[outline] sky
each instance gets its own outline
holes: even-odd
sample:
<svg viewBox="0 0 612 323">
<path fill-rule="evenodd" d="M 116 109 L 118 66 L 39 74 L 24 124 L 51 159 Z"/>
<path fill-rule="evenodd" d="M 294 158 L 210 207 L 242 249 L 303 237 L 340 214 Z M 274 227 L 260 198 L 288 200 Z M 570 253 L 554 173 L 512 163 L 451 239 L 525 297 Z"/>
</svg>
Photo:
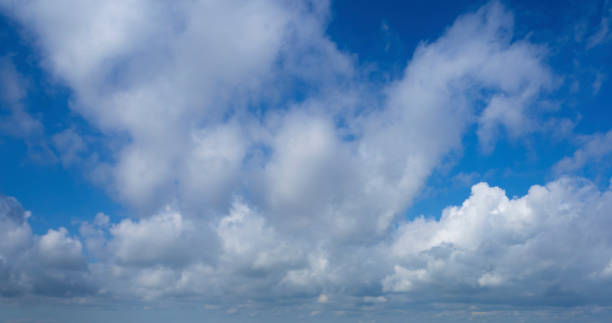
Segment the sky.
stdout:
<svg viewBox="0 0 612 323">
<path fill-rule="evenodd" d="M 152 1 L 0 0 L 0 322 L 607 322 L 612 320 L 612 5 L 611 1 L 370 1 L 354 0 Z"/>
</svg>

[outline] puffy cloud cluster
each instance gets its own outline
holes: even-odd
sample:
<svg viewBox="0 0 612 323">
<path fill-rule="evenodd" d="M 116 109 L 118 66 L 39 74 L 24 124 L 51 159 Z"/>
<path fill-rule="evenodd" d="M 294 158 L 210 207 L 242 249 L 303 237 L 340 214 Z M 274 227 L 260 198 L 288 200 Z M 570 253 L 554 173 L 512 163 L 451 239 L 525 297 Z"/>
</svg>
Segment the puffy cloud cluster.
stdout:
<svg viewBox="0 0 612 323">
<path fill-rule="evenodd" d="M 465 290 L 471 290 L 469 297 L 476 299 L 503 302 L 565 304 L 597 301 L 601 302 L 610 296 L 608 291 L 610 282 L 608 272 L 609 261 L 612 256 L 612 239 L 608 233 L 612 220 L 609 215 L 612 199 L 612 194 L 609 190 L 601 192 L 590 182 L 574 178 L 563 178 L 543 186 L 534 185 L 524 197 L 509 199 L 502 189 L 482 183 L 473 186 L 471 195 L 462 205 L 446 208 L 439 220 L 418 218 L 399 227 L 395 240 L 391 247 L 392 254 L 398 261 L 394 267 L 394 272 L 383 279 L 383 288 L 388 291 L 420 293 L 438 297 L 459 298 L 466 297 Z M 438 287 L 432 290 L 432 284 Z"/>
<path fill-rule="evenodd" d="M 90 279 L 87 275 L 87 264 L 83 252 L 82 244 L 79 239 L 69 235 L 66 229 L 62 227 L 58 230 L 51 229 L 45 234 L 41 236 L 34 235 L 28 223 L 29 212 L 24 210 L 14 198 L 0 195 L 0 234 L 2 238 L 0 242 L 0 296 L 10 298 L 27 296 L 32 294 L 71 297 L 80 297 L 92 294 L 96 291 Z"/>
<path fill-rule="evenodd" d="M 544 48 L 513 36 L 513 17 L 496 1 L 457 19 L 439 39 L 419 45 L 400 79 L 382 85 L 365 82 L 349 55 L 341 52 L 324 34 L 329 5 L 323 1 L 214 1 L 169 3 L 137 1 L 64 1 L 1 2 L 3 11 L 18 20 L 40 50 L 44 67 L 73 92 L 71 108 L 101 132 L 110 157 L 88 158 L 88 168 L 105 187 L 140 216 L 113 223 L 102 213 L 80 227 L 78 239 L 62 228 L 40 236 L 33 235 L 22 209 L 12 198 L 2 198 L 0 230 L 10 239 L 0 242 L 3 293 L 77 295 L 77 290 L 95 292 L 99 297 L 205 299 L 207 303 L 238 304 L 251 301 L 312 299 L 313 306 L 395 306 L 406 299 L 458 301 L 465 300 L 516 302 L 551 295 L 554 304 L 576 296 L 604 301 L 610 276 L 612 243 L 605 234 L 612 195 L 573 178 L 533 187 L 525 197 L 509 199 L 501 189 L 478 183 L 462 206 L 447 208 L 439 220 L 419 218 L 405 223 L 400 217 L 433 171 L 450 153 L 460 150 L 463 134 L 474 125 L 483 150 L 490 151 L 501 132 L 517 138 L 535 130 L 540 96 L 555 86 L 554 76 L 542 61 Z M 91 148 L 73 128 L 55 135 L 53 141 L 65 165 L 82 162 Z"/>
<path fill-rule="evenodd" d="M 489 4 L 475 13 L 459 18 L 438 41 L 418 47 L 402 78 L 385 86 L 384 99 L 374 99 L 365 93 L 378 87 L 361 81 L 349 55 L 339 52 L 323 31 L 329 4 L 317 1 L 298 2 L 256 1 L 246 5 L 236 1 L 183 3 L 169 7 L 165 4 L 63 1 L 52 6 L 41 0 L 24 3 L 4 2 L 4 10 L 23 23 L 41 50 L 45 67 L 73 91 L 73 109 L 105 134 L 111 160 L 97 160 L 90 170 L 116 197 L 149 214 L 173 202 L 201 217 L 226 210 L 236 194 L 244 196 L 285 227 L 311 224 L 334 231 L 332 235 L 343 237 L 365 231 L 383 232 L 395 215 L 404 210 L 443 157 L 460 146 L 462 133 L 476 120 L 483 145 L 491 149 L 499 126 L 516 136 L 530 130 L 528 110 L 543 89 L 552 87 L 551 74 L 541 62 L 542 48 L 512 37 L 512 16 L 498 3 Z M 87 148 L 74 132 L 69 130 L 54 137 L 68 164 Z M 305 92 L 307 100 L 295 100 L 295 92 Z M 478 103 L 487 104 L 483 112 L 473 108 Z M 402 138 L 402 145 L 396 145 L 395 138 Z"/>
<path fill-rule="evenodd" d="M 285 93 L 295 91 L 293 83 L 306 82 L 311 90 L 352 73 L 351 61 L 335 49 L 335 45 L 324 37 L 324 27 L 321 22 L 327 14 L 327 4 L 319 1 L 285 2 L 262 0 L 246 4 L 241 1 L 224 1 L 153 4 L 147 1 L 122 2 L 62 1 L 51 5 L 43 1 L 23 3 L 3 1 L 4 11 L 23 23 L 42 53 L 44 67 L 74 92 L 72 108 L 104 133 L 112 151 L 112 164 L 99 163 L 94 171 L 118 198 L 132 205 L 154 211 L 178 195 L 181 201 L 201 207 L 227 207 L 238 182 L 238 171 L 261 132 L 256 121 L 247 111 L 254 106 L 273 106 L 286 101 Z"/>
<path fill-rule="evenodd" d="M 392 308 L 413 302 L 461 302 L 522 305 L 526 304 L 557 305 L 608 304 L 612 280 L 612 239 L 608 233 L 612 220 L 608 215 L 612 205 L 612 190 L 600 191 L 591 182 L 577 178 L 563 178 L 543 186 L 533 186 L 525 196 L 509 198 L 502 189 L 482 183 L 473 186 L 471 196 L 460 205 L 446 208 L 439 219 L 418 218 L 400 223 L 389 238 L 372 245 L 333 245 L 309 242 L 275 231 L 262 216 L 241 201 L 235 201 L 230 212 L 215 222 L 191 222 L 171 208 L 142 220 L 125 219 L 113 224 L 101 213 L 90 223 L 82 223 L 80 238 L 70 236 L 63 227 L 40 236 L 33 235 L 27 221 L 27 214 L 13 198 L 3 197 L 0 210 L 2 234 L 2 297 L 28 296 L 81 297 L 99 295 L 150 300 L 189 297 L 228 308 L 246 301 L 265 302 L 286 297 L 300 303 L 309 298 L 313 309 L 323 306 L 339 309 L 366 310 L 373 306 Z M 83 255 L 83 244 L 94 259 L 87 264 Z"/>
</svg>

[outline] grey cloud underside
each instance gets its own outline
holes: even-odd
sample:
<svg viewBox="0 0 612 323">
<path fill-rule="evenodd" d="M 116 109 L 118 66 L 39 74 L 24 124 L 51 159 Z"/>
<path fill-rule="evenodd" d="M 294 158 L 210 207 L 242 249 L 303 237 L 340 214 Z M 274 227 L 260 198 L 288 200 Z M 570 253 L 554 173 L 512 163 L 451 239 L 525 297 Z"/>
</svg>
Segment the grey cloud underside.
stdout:
<svg viewBox="0 0 612 323">
<path fill-rule="evenodd" d="M 543 62 L 544 48 L 513 36 L 513 16 L 496 2 L 457 19 L 439 39 L 419 45 L 400 79 L 384 84 L 369 84 L 350 54 L 340 52 L 325 35 L 328 3 L 318 2 L 183 2 L 168 9 L 165 3 L 135 2 L 3 1 L 2 8 L 31 32 L 43 58 L 42 67 L 73 91 L 71 108 L 102 133 L 112 157 L 108 161 L 82 157 L 91 149 L 73 128 L 52 137 L 64 165 L 86 162 L 84 168 L 113 195 L 145 216 L 110 223 L 104 213 L 80 227 L 78 235 L 61 228 L 40 236 L 32 234 L 23 209 L 11 198 L 0 199 L 0 228 L 7 238 L 0 252 L 0 291 L 4 297 L 48 295 L 67 298 L 140 300 L 195 299 L 221 306 L 282 300 L 292 304 L 308 299 L 341 309 L 354 304 L 397 307 L 410 302 L 479 302 L 503 304 L 544 303 L 567 305 L 608 303 L 612 261 L 612 242 L 605 231 L 612 226 L 606 212 L 612 208 L 612 194 L 576 178 L 565 178 L 532 188 L 525 197 L 509 199 L 501 189 L 478 183 L 462 206 L 447 208 L 439 221 L 419 218 L 408 222 L 399 219 L 428 177 L 447 155 L 461 149 L 461 137 L 474 124 L 483 151 L 491 151 L 500 135 L 519 138 L 537 130 L 539 98 L 556 87 L 553 74 Z M 297 89 L 305 91 L 305 101 L 288 100 Z"/>
<path fill-rule="evenodd" d="M 0 244 L 0 295 L 4 298 L 26 297 L 34 295 L 57 297 L 78 297 L 95 293 L 96 289 L 88 272 L 86 260 L 82 253 L 82 244 L 79 240 L 69 236 L 65 228 L 57 230 L 50 229 L 45 235 L 39 236 L 33 234 L 27 219 L 29 215 L 14 198 L 0 195 L 0 233 L 3 238 Z"/>
<path fill-rule="evenodd" d="M 389 238 L 370 244 L 335 244 L 307 241 L 278 232 L 263 216 L 241 201 L 235 201 L 229 213 L 213 223 L 188 218 L 170 209 L 137 221 L 127 219 L 111 225 L 106 216 L 100 213 L 92 222 L 81 224 L 80 237 L 70 236 L 63 227 L 40 236 L 33 235 L 27 221 L 27 214 L 14 198 L 3 197 L 0 201 L 0 226 L 4 239 L 1 246 L 2 296 L 6 298 L 47 296 L 64 298 L 105 299 L 143 299 L 149 301 L 168 299 L 191 299 L 228 308 L 237 304 L 274 302 L 282 299 L 285 305 L 313 302 L 313 308 L 328 306 L 335 309 L 366 310 L 372 306 L 392 308 L 417 302 L 491 304 L 522 306 L 572 306 L 590 304 L 609 305 L 612 276 L 612 239 L 607 228 L 611 226 L 612 191 L 599 191 L 591 182 L 576 178 L 563 178 L 543 186 L 533 186 L 524 197 L 508 198 L 502 189 L 482 183 L 473 186 L 471 196 L 460 205 L 446 208 L 439 220 L 420 218 L 401 223 Z M 82 242 L 95 261 L 85 261 Z"/>
</svg>

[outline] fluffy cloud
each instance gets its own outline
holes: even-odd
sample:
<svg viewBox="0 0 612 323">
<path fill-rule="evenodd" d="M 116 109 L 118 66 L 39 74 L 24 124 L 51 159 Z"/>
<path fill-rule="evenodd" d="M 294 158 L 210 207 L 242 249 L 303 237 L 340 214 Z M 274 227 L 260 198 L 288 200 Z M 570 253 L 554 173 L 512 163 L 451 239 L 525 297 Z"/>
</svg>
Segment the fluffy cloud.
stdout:
<svg viewBox="0 0 612 323">
<path fill-rule="evenodd" d="M 2 231 L 7 238 L 3 242 L 4 297 L 19 294 L 76 296 L 84 292 L 153 300 L 165 297 L 194 297 L 226 306 L 248 299 L 265 303 L 268 296 L 310 298 L 313 304 L 328 304 L 334 298 L 335 309 L 357 304 L 395 307 L 403 302 L 421 301 L 514 304 L 538 303 L 558 305 L 607 302 L 611 283 L 612 241 L 606 229 L 612 224 L 607 212 L 612 206 L 612 191 L 600 192 L 592 182 L 577 178 L 563 178 L 543 186 L 534 186 L 522 197 L 509 198 L 502 189 L 482 183 L 473 186 L 471 196 L 460 205 L 446 208 L 439 220 L 420 217 L 400 224 L 389 239 L 372 246 L 314 246 L 297 243 L 299 239 L 277 232 L 255 211 L 240 201 L 235 201 L 229 214 L 220 218 L 212 228 L 207 222 L 187 223 L 179 213 L 170 209 L 150 218 L 137 221 L 126 219 L 111 225 L 102 213 L 89 225 L 103 233 L 101 248 L 107 257 L 85 266 L 81 242 L 61 228 L 38 237 L 32 234 L 24 212 L 13 198 L 2 199 Z M 207 245 L 200 240 L 202 231 L 217 236 L 220 245 Z M 82 228 L 81 233 L 89 246 L 87 231 Z M 52 278 L 59 285 L 47 286 Z M 217 251 L 212 255 L 206 251 L 208 247 Z M 57 288 L 53 292 L 44 288 Z"/>
<path fill-rule="evenodd" d="M 28 223 L 29 212 L 24 210 L 20 204 L 13 198 L 0 195 L 0 232 L 3 238 L 0 244 L 0 297 L 6 297 L 10 298 L 31 295 L 46 295 L 54 297 L 75 297 L 92 294 L 96 288 L 87 276 L 86 261 L 82 253 L 82 246 L 80 241 L 70 236 L 64 227 L 57 230 L 52 229 L 42 236 L 34 235 Z"/>
<path fill-rule="evenodd" d="M 37 249 L 40 258 L 43 262 L 45 266 L 53 267 L 60 266 L 58 267 L 74 268 L 83 267 L 85 263 L 81 253 L 82 253 L 82 246 L 81 242 L 68 236 L 68 231 L 63 227 L 58 230 L 51 229 L 38 240 Z"/>
<path fill-rule="evenodd" d="M 2 5 L 6 11 L 19 20 L 32 32 L 44 58 L 44 66 L 60 80 L 73 90 L 74 109 L 112 139 L 128 136 L 129 140 L 113 147 L 115 163 L 100 166 L 97 171 L 108 173 L 101 176 L 110 179 L 109 188 L 121 199 L 133 205 L 154 210 L 180 194 L 183 200 L 209 207 L 217 205 L 228 207 L 231 194 L 229 188 L 214 191 L 205 188 L 207 182 L 211 187 L 236 185 L 236 165 L 241 165 L 245 147 L 253 144 L 249 134 L 227 129 L 222 122 L 233 115 L 237 123 L 252 123 L 241 118 L 250 105 L 271 105 L 287 99 L 285 93 L 297 79 L 319 84 L 351 72 L 349 61 L 323 35 L 324 30 L 320 22 L 327 13 L 326 4 L 314 2 L 292 4 L 274 1 L 255 1 L 245 5 L 239 1 L 205 2 L 188 2 L 180 4 L 152 4 L 144 1 L 109 3 L 65 1 L 50 6 L 42 0 L 21 4 L 5 1 Z M 215 150 L 209 145 L 212 140 L 234 140 Z M 166 189 L 174 183 L 179 183 L 179 192 Z M 197 193 L 207 189 L 203 197 Z M 329 62 L 322 69 L 321 61 Z"/>
<path fill-rule="evenodd" d="M 600 192 L 591 182 L 574 178 L 563 178 L 543 186 L 533 186 L 524 197 L 508 198 L 502 189 L 482 183 L 473 186 L 471 195 L 462 205 L 446 208 L 439 220 L 419 218 L 399 226 L 391 251 L 397 261 L 393 273 L 381 280 L 386 291 L 418 293 L 423 297 L 431 297 L 434 293 L 437 298 L 484 300 L 515 303 L 544 302 L 555 304 L 589 301 L 605 302 L 609 295 L 608 291 L 610 282 L 606 277 L 607 267 L 612 256 L 612 242 L 607 229 L 612 224 L 608 211 L 612 205 L 612 191 Z"/>
<path fill-rule="evenodd" d="M 71 108 L 101 133 L 111 155 L 89 166 L 105 187 L 141 217 L 125 218 L 113 223 L 101 212 L 90 222 L 82 223 L 77 238 L 63 228 L 34 236 L 17 202 L 6 197 L 0 229 L 9 238 L 2 242 L 2 288 L 32 294 L 77 295 L 76 288 L 114 299 L 194 299 L 211 304 L 234 305 L 283 299 L 295 306 L 307 300 L 315 306 L 337 306 L 339 311 L 381 306 L 392 308 L 412 300 L 440 301 L 521 302 L 548 295 L 555 304 L 578 296 L 604 302 L 610 275 L 611 243 L 604 231 L 611 226 L 604 212 L 611 207 L 612 193 L 598 191 L 591 183 L 566 178 L 533 188 L 522 198 L 508 198 L 502 189 L 478 183 L 462 206 L 447 208 L 439 220 L 420 218 L 405 222 L 401 217 L 437 166 L 451 153 L 462 149 L 462 136 L 474 125 L 483 150 L 490 151 L 503 131 L 513 139 L 535 130 L 540 96 L 555 87 L 554 77 L 543 62 L 544 48 L 513 36 L 513 16 L 496 1 L 457 19 L 439 39 L 419 45 L 401 77 L 384 85 L 364 82 L 349 55 L 341 52 L 324 34 L 329 5 L 324 2 L 229 1 L 170 4 L 144 2 L 3 1 L 3 8 L 30 32 L 43 58 L 42 66 L 73 92 Z M 56 135 L 53 140 L 66 165 L 82 162 L 87 151 L 83 138 L 71 128 Z M 35 276 L 53 283 L 40 292 L 28 279 Z M 305 91 L 306 100 L 294 99 L 296 91 Z"/>
<path fill-rule="evenodd" d="M 272 216 L 282 219 L 293 213 L 292 220 L 319 213 L 326 226 L 345 236 L 365 229 L 382 232 L 397 213 L 404 209 L 440 160 L 451 151 L 460 148 L 460 138 L 467 127 L 478 117 L 480 141 L 490 150 L 500 126 L 514 137 L 531 130 L 528 110 L 543 89 L 551 88 L 551 74 L 541 62 L 543 49 L 512 37 L 512 16 L 497 3 L 489 4 L 475 13 L 461 17 L 435 43 L 419 45 L 402 79 L 387 85 L 386 98 L 378 103 L 360 92 L 370 86 L 358 80 L 350 57 L 338 51 L 323 33 L 328 4 L 316 2 L 288 4 L 280 2 L 258 1 L 245 6 L 235 2 L 187 3 L 169 8 L 137 1 L 129 4 L 65 1 L 50 7 L 45 2 L 33 1 L 26 4 L 4 3 L 5 9 L 32 31 L 45 59 L 44 66 L 73 90 L 73 109 L 105 133 L 111 145 L 112 162 L 102 162 L 93 170 L 118 198 L 151 213 L 171 202 L 206 213 L 227 210 L 235 194 L 249 193 Z M 57 135 L 55 141 L 66 150 L 66 164 L 83 148 L 70 131 Z M 295 83 L 303 83 L 310 98 L 303 104 L 291 101 Z M 373 106 L 358 112 L 356 102 L 370 102 Z M 478 101 L 488 105 L 482 113 L 472 108 Z M 266 105 L 262 116 L 253 112 L 252 106 Z M 395 145 L 394 138 L 403 138 L 404 145 Z M 337 119 L 344 120 L 346 127 L 337 127 Z M 265 192 L 256 192 L 261 184 L 266 186 Z M 64 10 L 74 5 L 80 9 Z"/>
</svg>

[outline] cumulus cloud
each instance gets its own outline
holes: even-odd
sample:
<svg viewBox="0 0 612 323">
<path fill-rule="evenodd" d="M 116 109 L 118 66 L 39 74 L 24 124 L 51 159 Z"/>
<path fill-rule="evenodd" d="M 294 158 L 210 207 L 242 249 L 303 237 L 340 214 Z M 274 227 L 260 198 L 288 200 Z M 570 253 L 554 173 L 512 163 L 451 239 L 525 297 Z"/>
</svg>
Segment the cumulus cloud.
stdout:
<svg viewBox="0 0 612 323">
<path fill-rule="evenodd" d="M 397 261 L 393 271 L 382 280 L 384 289 L 388 291 L 417 293 L 424 297 L 484 300 L 515 303 L 542 302 L 562 304 L 579 300 L 604 301 L 609 295 L 607 291 L 610 281 L 605 279 L 610 258 L 612 254 L 612 241 L 607 233 L 610 223 L 608 214 L 612 201 L 612 191 L 600 192 L 592 182 L 575 178 L 563 178 L 543 186 L 532 186 L 524 197 L 508 198 L 502 189 L 482 183 L 473 186 L 471 196 L 460 206 L 447 207 L 439 220 L 418 218 L 400 226 L 390 250 Z"/>
<path fill-rule="evenodd" d="M 70 236 L 64 227 L 57 230 L 52 229 L 42 236 L 34 235 L 28 222 L 29 212 L 24 210 L 15 198 L 0 195 L 0 232 L 3 238 L 0 244 L 0 297 L 11 298 L 33 295 L 57 297 L 75 297 L 90 295 L 96 289 L 87 276 L 86 260 L 82 253 L 82 245 L 78 239 Z"/>
<path fill-rule="evenodd" d="M 128 4 L 65 1 L 50 7 L 45 2 L 33 1 L 25 4 L 5 3 L 4 8 L 33 32 L 44 57 L 44 66 L 74 91 L 72 108 L 111 138 L 130 138 L 112 147 L 114 163 L 101 163 L 95 170 L 119 199 L 152 212 L 177 199 L 182 206 L 219 212 L 229 207 L 234 194 L 248 192 L 271 213 L 283 214 L 301 212 L 337 219 L 327 225 L 344 235 L 367 228 L 383 231 L 396 214 L 406 207 L 441 158 L 453 149 L 459 149 L 462 132 L 479 114 L 480 140 L 490 150 L 501 126 L 514 137 L 531 130 L 528 107 L 535 102 L 540 91 L 551 87 L 551 74 L 541 62 L 542 49 L 525 41 L 512 40 L 512 15 L 497 3 L 488 4 L 476 13 L 460 17 L 438 41 L 418 47 L 401 80 L 388 85 L 386 100 L 377 103 L 355 90 L 369 86 L 358 81 L 350 56 L 338 51 L 323 33 L 328 7 L 324 2 L 286 4 L 281 2 L 257 1 L 243 7 L 236 2 L 186 3 L 168 8 L 161 4 L 151 5 L 138 1 Z M 71 163 L 83 148 L 77 134 L 66 131 L 54 137 L 64 163 Z M 312 97 L 307 102 L 295 104 L 288 96 L 295 82 L 306 83 Z M 382 110 L 375 106 L 358 113 L 354 105 L 360 101 L 382 106 Z M 267 105 L 263 116 L 254 115 L 250 105 Z M 481 113 L 473 109 L 474 103 L 484 101 L 489 106 Z M 338 118 L 345 120 L 346 128 L 336 128 Z M 404 145 L 395 145 L 391 138 L 403 138 Z M 260 185 L 267 185 L 264 193 L 253 193 Z M 371 218 L 374 224 L 359 225 Z M 478 97 L 485 90 L 491 95 Z M 343 140 L 348 135 L 356 140 Z"/>
<path fill-rule="evenodd" d="M 42 236 L 33 235 L 20 206 L 8 197 L 1 228 L 11 238 L 5 241 L 2 283 L 23 293 L 43 294 L 14 277 L 33 275 L 57 282 L 46 287 L 46 294 L 76 294 L 75 285 L 100 297 L 131 300 L 192 299 L 238 311 L 239 304 L 285 299 L 291 306 L 307 300 L 316 307 L 307 313 L 320 313 L 320 306 L 339 306 L 339 311 L 356 310 L 351 304 L 395 307 L 403 297 L 414 300 L 517 302 L 552 294 L 554 302 L 570 294 L 605 301 L 611 244 L 603 229 L 611 226 L 604 213 L 611 205 L 612 195 L 578 179 L 566 178 L 533 188 L 523 198 L 508 198 L 502 189 L 478 183 L 463 205 L 446 208 L 439 220 L 420 218 L 405 222 L 401 216 L 446 156 L 462 149 L 462 138 L 469 127 L 475 125 L 482 149 L 489 152 L 503 133 L 515 139 L 536 129 L 540 96 L 555 87 L 554 76 L 543 62 L 544 48 L 513 35 L 513 16 L 497 1 L 458 18 L 437 40 L 419 45 L 400 78 L 381 85 L 364 82 L 350 55 L 342 52 L 324 35 L 329 6 L 326 2 L 229 1 L 176 3 L 68 1 L 1 2 L 4 10 L 31 32 L 43 59 L 42 66 L 71 90 L 72 109 L 102 133 L 111 155 L 107 160 L 95 160 L 93 170 L 112 194 L 142 217 L 123 218 L 113 223 L 103 212 L 81 225 L 75 237 L 64 228 L 52 229 Z M 64 165 L 81 163 L 88 151 L 82 136 L 72 128 L 52 137 Z M 293 98 L 296 89 L 307 92 L 303 101 Z M 590 287 L 600 294 L 587 296 Z"/>
<path fill-rule="evenodd" d="M 222 123 L 230 115 L 237 123 L 252 122 L 240 119 L 250 105 L 272 104 L 286 99 L 282 91 L 292 91 L 288 86 L 297 78 L 319 84 L 351 72 L 350 60 L 338 52 L 333 44 L 323 36 L 324 30 L 320 22 L 327 13 L 326 4 L 317 2 L 297 2 L 292 4 L 274 1 L 256 1 L 245 5 L 238 1 L 206 2 L 188 2 L 180 4 L 153 4 L 144 1 L 108 3 L 65 1 L 50 6 L 42 0 L 22 4 L 6 1 L 2 4 L 5 10 L 32 31 L 44 58 L 43 65 L 74 92 L 73 109 L 111 137 L 128 135 L 129 140 L 113 150 L 117 163 L 102 168 L 110 180 L 110 188 L 120 199 L 140 207 L 158 208 L 169 202 L 168 195 L 185 194 L 184 200 L 209 206 L 216 204 L 227 207 L 232 192 L 222 189 L 192 198 L 194 191 L 206 190 L 204 182 L 213 187 L 235 184 L 236 165 L 240 165 L 245 153 L 237 149 L 253 144 L 250 135 L 226 128 Z M 211 140 L 234 140 L 214 151 L 209 145 Z M 178 182 L 181 193 L 167 191 L 167 187 Z M 242 139 L 235 148 L 236 138 Z"/>
<path fill-rule="evenodd" d="M 264 303 L 268 296 L 310 297 L 313 304 L 331 304 L 337 308 L 357 304 L 395 307 L 404 296 L 410 296 L 405 302 L 417 301 L 490 303 L 522 305 L 530 303 L 551 304 L 607 303 L 611 283 L 612 241 L 606 229 L 612 224 L 607 212 L 612 206 L 612 191 L 598 191 L 594 183 L 578 178 L 563 178 L 542 186 L 534 185 L 525 196 L 509 198 L 502 189 L 481 183 L 472 186 L 472 195 L 460 205 L 447 207 L 439 219 L 418 218 L 399 224 L 389 240 L 383 240 L 374 247 L 328 246 L 322 249 L 293 243 L 294 238 L 277 233 L 260 216 L 241 201 L 236 201 L 229 214 L 220 218 L 213 228 L 206 222 L 185 224 L 180 213 L 170 210 L 140 221 L 126 220 L 110 225 L 102 213 L 89 225 L 104 232 L 101 247 L 108 256 L 84 267 L 82 243 L 62 228 L 40 236 L 31 233 L 23 210 L 13 198 L 2 199 L 2 229 L 8 239 L 3 240 L 3 270 L 11 279 L 3 279 L 4 297 L 16 292 L 46 295 L 41 286 L 53 277 L 65 285 L 54 286 L 66 296 L 75 293 L 74 273 L 81 273 L 80 287 L 89 286 L 91 293 L 152 300 L 169 297 L 194 297 L 228 306 L 245 298 Z M 194 233 L 215 230 L 220 242 L 215 256 L 206 255 L 207 244 L 200 242 L 181 243 L 199 237 Z M 34 279 L 34 274 L 43 277 L 40 281 Z M 342 256 L 348 250 L 353 256 Z M 80 234 L 88 241 L 83 229 Z"/>
</svg>

